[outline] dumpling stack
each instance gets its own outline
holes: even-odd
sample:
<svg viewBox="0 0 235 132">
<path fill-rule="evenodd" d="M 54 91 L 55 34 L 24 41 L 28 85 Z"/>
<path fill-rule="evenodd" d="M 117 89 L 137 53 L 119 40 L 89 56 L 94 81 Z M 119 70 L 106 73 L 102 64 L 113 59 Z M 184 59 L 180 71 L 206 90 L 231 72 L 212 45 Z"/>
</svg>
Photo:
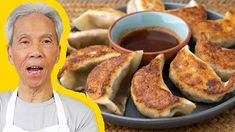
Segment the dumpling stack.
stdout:
<svg viewBox="0 0 235 132">
<path fill-rule="evenodd" d="M 76 91 L 80 91 L 84 89 L 87 77 L 91 70 L 97 65 L 101 62 L 108 59 L 119 56 L 121 54 L 111 49 L 106 46 L 100 45 L 93 45 L 95 46 L 90 46 L 86 48 L 81 49 L 77 51 L 75 51 L 67 57 L 65 64 L 61 70 L 58 76 L 61 84 L 65 87 Z"/>
<path fill-rule="evenodd" d="M 87 77 L 91 70 L 97 65 L 105 60 L 122 55 L 110 48 L 108 37 L 108 29 L 111 24 L 116 20 L 126 14 L 122 12 L 111 8 L 101 8 L 99 9 L 90 9 L 74 20 L 72 25 L 80 31 L 72 32 L 70 33 L 68 39 L 68 54 L 65 65 L 61 70 L 58 76 L 61 84 L 65 87 L 77 91 L 83 91 L 86 83 Z"/>
</svg>

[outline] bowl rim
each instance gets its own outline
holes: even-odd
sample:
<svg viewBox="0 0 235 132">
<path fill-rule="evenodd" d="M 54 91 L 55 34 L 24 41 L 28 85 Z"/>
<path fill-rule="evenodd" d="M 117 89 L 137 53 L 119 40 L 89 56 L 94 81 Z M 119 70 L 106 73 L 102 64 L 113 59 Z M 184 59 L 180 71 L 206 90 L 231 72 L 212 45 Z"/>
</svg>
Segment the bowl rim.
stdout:
<svg viewBox="0 0 235 132">
<path fill-rule="evenodd" d="M 148 55 L 152 55 L 164 53 L 174 51 L 174 50 L 179 48 L 180 50 L 183 46 L 187 45 L 192 35 L 192 32 L 190 27 L 187 22 L 183 19 L 175 15 L 165 12 L 150 10 L 146 11 L 140 11 L 128 14 L 125 15 L 119 18 L 115 21 L 112 24 L 109 28 L 108 33 L 108 38 L 111 43 L 111 46 L 114 47 L 115 47 L 121 50 L 121 51 L 128 52 L 126 53 L 134 52 L 134 50 L 130 50 L 125 48 L 121 46 L 115 42 L 114 42 L 112 37 L 111 32 L 113 28 L 117 23 L 123 19 L 132 15 L 143 13 L 160 13 L 170 15 L 174 17 L 176 17 L 182 21 L 186 26 L 188 30 L 188 33 L 186 39 L 185 39 L 175 46 L 171 48 L 159 51 L 149 52 L 145 52 L 142 54 Z"/>
</svg>

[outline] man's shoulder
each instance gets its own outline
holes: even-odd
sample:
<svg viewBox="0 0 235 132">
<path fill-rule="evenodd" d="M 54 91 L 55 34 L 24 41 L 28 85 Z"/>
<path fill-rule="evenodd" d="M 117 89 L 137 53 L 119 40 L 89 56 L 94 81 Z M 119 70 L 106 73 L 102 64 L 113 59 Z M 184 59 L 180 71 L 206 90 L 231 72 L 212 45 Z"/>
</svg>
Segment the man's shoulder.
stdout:
<svg viewBox="0 0 235 132">
<path fill-rule="evenodd" d="M 7 103 L 9 100 L 13 92 L 12 89 L 11 91 L 3 92 L 0 93 L 0 102 L 3 103 Z"/>
<path fill-rule="evenodd" d="M 75 99 L 71 97 L 66 96 L 61 94 L 59 94 L 60 97 L 63 104 L 67 107 L 72 111 L 75 111 L 77 114 L 77 112 L 88 113 L 86 112 L 91 111 L 91 109 L 87 106 L 89 105 L 87 105 L 83 102 L 77 99 Z"/>
<path fill-rule="evenodd" d="M 93 132 L 98 131 L 97 123 L 96 122 L 95 115 L 94 111 L 90 108 L 86 104 L 79 100 L 75 99 L 71 97 L 65 96 L 60 94 L 60 97 L 65 107 L 65 112 L 66 110 L 68 114 L 69 113 L 70 118 L 73 119 L 74 119 L 76 130 L 77 131 L 91 131 Z"/>
</svg>

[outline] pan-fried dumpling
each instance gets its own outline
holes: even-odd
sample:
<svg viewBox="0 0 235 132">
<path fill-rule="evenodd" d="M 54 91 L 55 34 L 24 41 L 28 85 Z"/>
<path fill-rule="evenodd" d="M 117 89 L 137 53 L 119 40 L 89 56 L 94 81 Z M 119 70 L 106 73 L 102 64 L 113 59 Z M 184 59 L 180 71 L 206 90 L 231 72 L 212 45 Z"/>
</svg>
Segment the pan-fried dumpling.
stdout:
<svg viewBox="0 0 235 132">
<path fill-rule="evenodd" d="M 162 0 L 131 0 L 128 2 L 127 9 L 127 13 L 131 13 L 139 11 L 152 10 L 159 11 L 163 11 L 165 8 L 164 4 L 160 1 Z"/>
<path fill-rule="evenodd" d="M 185 46 L 184 48 L 179 51 L 175 58 L 171 63 L 170 65 L 169 76 L 170 78 L 179 90 L 188 98 L 195 101 L 201 102 L 205 102 L 209 103 L 216 102 L 220 101 L 223 97 L 226 94 L 234 90 L 235 82 L 235 74 L 231 76 L 231 78 L 224 84 L 221 80 L 220 78 L 210 66 L 195 55 L 188 49 L 188 46 Z"/>
<path fill-rule="evenodd" d="M 78 32 L 71 32 L 69 35 L 68 39 L 69 45 L 73 48 L 78 49 L 76 50 L 83 48 L 93 45 L 102 44 L 100 45 L 105 45 L 109 46 L 108 34 L 108 30 L 104 29 L 91 29 L 93 30 L 89 30 Z"/>
<path fill-rule="evenodd" d="M 130 82 L 133 74 L 137 69 L 141 61 L 143 53 L 143 51 L 135 51 L 137 52 L 127 53 L 129 54 L 124 54 L 118 57 L 112 58 L 103 62 L 94 68 L 90 73 L 87 79 L 86 89 L 86 93 L 88 97 L 94 100 L 94 101 L 100 105 L 100 108 L 104 111 L 108 111 L 119 115 L 123 115 L 124 114 L 126 102 L 129 94 L 130 86 Z"/>
<path fill-rule="evenodd" d="M 176 114 L 190 114 L 196 107 L 196 105 L 190 101 L 184 98 L 174 96 L 163 81 L 162 72 L 164 65 L 164 55 L 160 54 L 147 65 L 138 70 L 134 75 L 131 86 L 131 95 L 134 102 L 134 103 L 139 111 L 144 115 L 152 118 L 161 117 L 170 117 Z"/>
<path fill-rule="evenodd" d="M 112 49 L 108 48 L 107 46 L 99 45 L 93 45 L 95 46 L 90 46 L 86 48 L 75 51 L 66 58 L 66 61 L 64 67 L 60 70 L 59 77 L 58 75 L 61 84 L 66 88 L 71 89 L 76 91 L 80 91 L 84 89 L 88 74 L 93 68 L 101 62 L 110 58 L 120 56 L 120 53 L 117 52 Z"/>
<path fill-rule="evenodd" d="M 198 21 L 202 21 L 207 19 L 207 14 L 203 6 L 196 2 L 197 1 L 192 0 L 185 6 L 187 7 L 174 9 L 169 10 L 165 11 L 168 13 L 173 14 L 177 16 L 182 18 L 183 19 L 189 24 L 191 25 L 189 26 L 193 26 L 194 23 Z"/>
<path fill-rule="evenodd" d="M 230 47 L 234 45 L 235 45 L 235 13 L 228 11 L 225 15 L 223 19 L 213 20 L 208 20 L 200 22 L 196 24 L 195 23 L 196 38 L 198 38 L 201 33 L 203 33 L 207 36 L 208 40 L 217 44 L 223 47 Z"/>
<path fill-rule="evenodd" d="M 77 50 L 78 49 L 76 49 L 71 46 L 70 45 L 68 41 L 67 42 L 66 44 L 67 48 L 66 56 L 70 55 L 71 53 Z"/>
<path fill-rule="evenodd" d="M 196 23 L 198 23 L 198 22 L 207 20 L 207 14 L 203 6 L 196 2 L 197 1 L 191 0 L 186 7 L 182 8 L 173 9 L 171 10 L 167 10 L 166 12 L 177 16 L 182 18 L 183 19 L 188 23 L 192 30 L 192 34 L 194 38 L 196 33 L 196 29 L 197 31 Z"/>
<path fill-rule="evenodd" d="M 100 8 L 98 9 L 91 9 L 87 11 L 80 16 L 76 19 L 73 21 L 73 25 L 80 30 L 98 29 L 99 28 L 104 29 L 108 29 L 114 21 L 115 21 L 119 18 L 125 15 L 126 14 L 122 12 L 111 8 Z"/>
<path fill-rule="evenodd" d="M 199 38 L 195 47 L 195 54 L 201 59 L 210 65 L 215 71 L 222 79 L 222 80 L 227 81 L 232 74 L 235 73 L 235 50 L 233 49 L 229 49 L 223 48 L 215 43 L 208 41 L 208 40 L 205 35 L 206 34 L 201 34 L 201 35 Z"/>
</svg>

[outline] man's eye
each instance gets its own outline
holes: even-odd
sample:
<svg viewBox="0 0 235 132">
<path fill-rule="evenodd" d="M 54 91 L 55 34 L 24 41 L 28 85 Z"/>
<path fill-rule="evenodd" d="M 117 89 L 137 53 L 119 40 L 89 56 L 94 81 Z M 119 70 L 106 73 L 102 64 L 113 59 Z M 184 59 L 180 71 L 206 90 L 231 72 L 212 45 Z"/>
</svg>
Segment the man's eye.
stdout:
<svg viewBox="0 0 235 132">
<path fill-rule="evenodd" d="M 45 44 L 51 44 L 51 40 L 43 40 L 42 43 Z"/>
<path fill-rule="evenodd" d="M 27 41 L 21 41 L 20 44 L 29 44 L 31 42 Z"/>
</svg>

